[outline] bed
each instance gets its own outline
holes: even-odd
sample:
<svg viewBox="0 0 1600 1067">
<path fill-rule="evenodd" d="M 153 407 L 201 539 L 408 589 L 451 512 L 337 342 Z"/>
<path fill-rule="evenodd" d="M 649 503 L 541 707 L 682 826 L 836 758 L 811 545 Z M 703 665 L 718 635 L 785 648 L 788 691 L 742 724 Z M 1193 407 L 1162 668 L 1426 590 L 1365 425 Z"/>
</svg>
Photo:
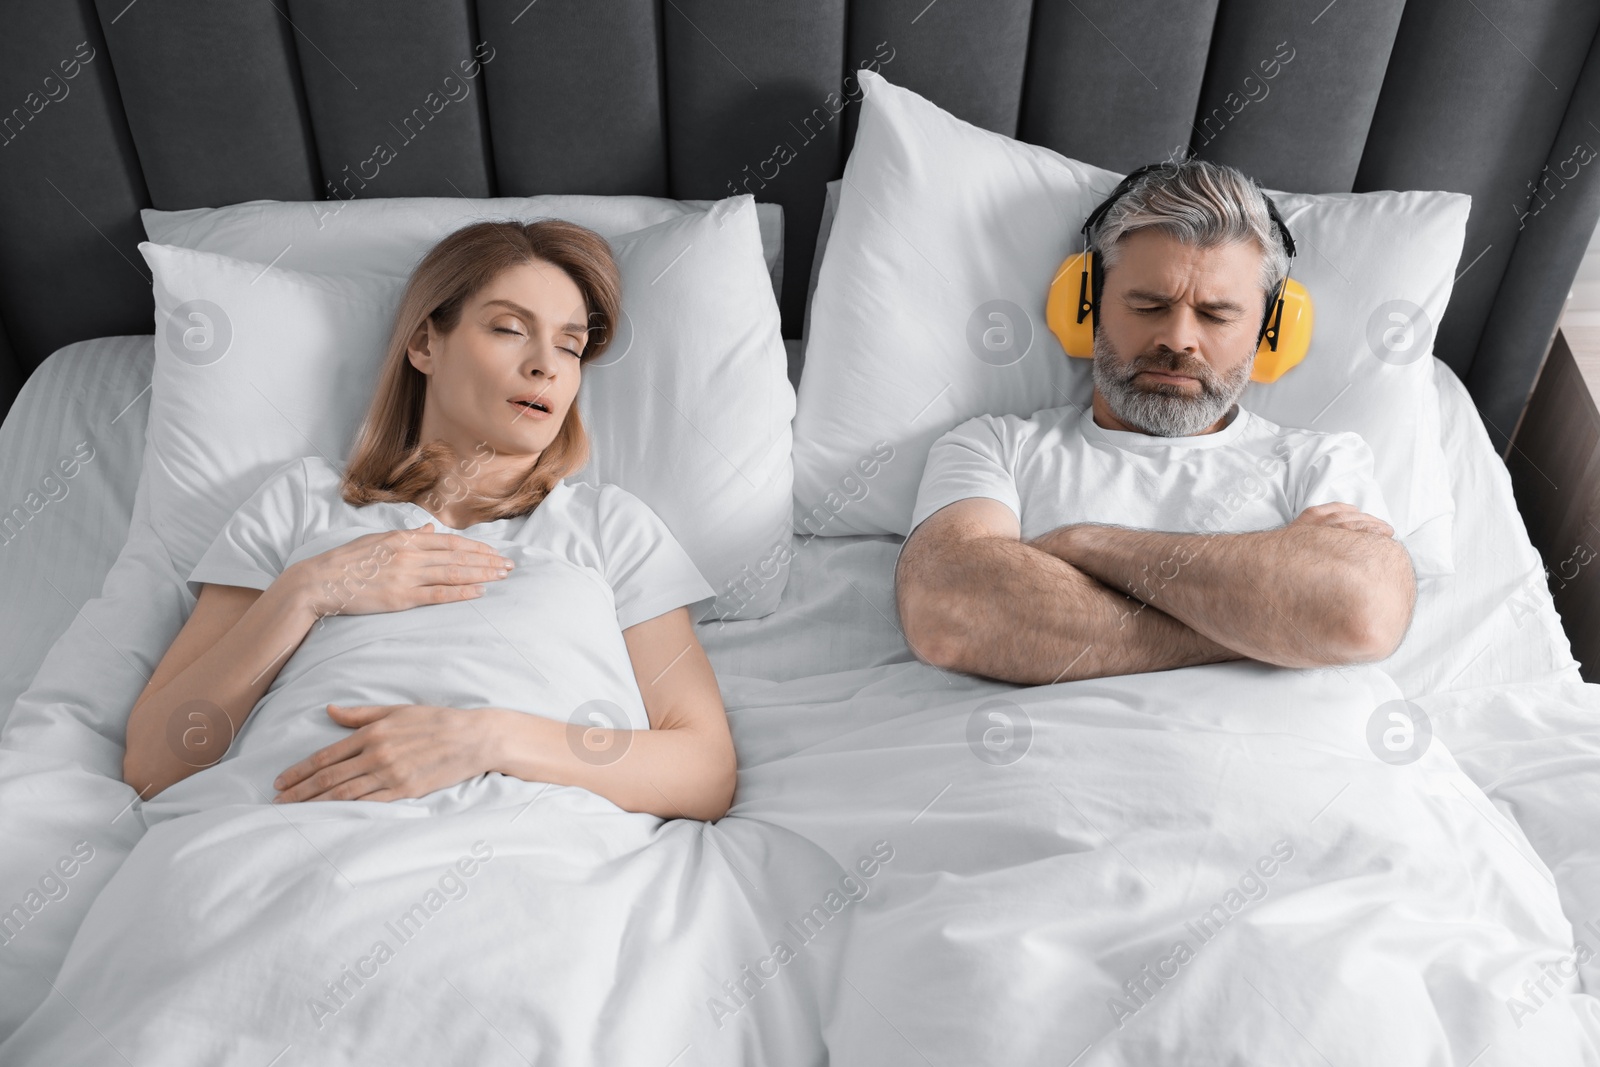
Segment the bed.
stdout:
<svg viewBox="0 0 1600 1067">
<path fill-rule="evenodd" d="M 1565 158 L 1582 106 L 1600 96 L 1594 12 L 1554 3 L 1531 16 L 1424 4 L 1344 4 L 1294 13 L 1243 3 L 1165 8 L 1132 57 L 1114 50 L 1147 15 L 1107 5 L 998 5 L 983 14 L 947 4 L 825 4 L 763 15 L 719 4 L 617 5 L 579 16 L 561 7 L 483 4 L 378 21 L 352 10 L 155 13 L 86 4 L 30 14 L 32 41 L 94 40 L 74 105 L 44 110 L 17 141 L 39 167 L 0 174 L 11 192 L 98 144 L 116 146 L 81 203 L 110 236 L 62 239 L 40 270 L 36 242 L 75 208 L 0 212 L 0 307 L 21 385 L 0 433 L 0 500 L 21 500 L 83 440 L 94 457 L 0 548 L 0 706 L 13 716 L 0 735 L 1 923 L 1 1053 L 67 1062 L 264 1063 L 491 1061 L 557 1063 L 1600 1063 L 1600 689 L 1581 682 L 1500 459 L 1583 243 L 1556 222 L 1593 226 L 1600 194 L 1573 181 L 1531 220 L 1524 176 Z M 897 44 L 883 71 L 974 123 L 1122 170 L 1155 155 L 1223 102 L 1231 63 L 1297 33 L 1306 82 L 1281 81 L 1213 150 L 1283 190 L 1461 189 L 1476 197 L 1454 294 L 1429 358 L 1451 495 L 1453 572 L 1424 578 L 1407 640 L 1380 669 L 1283 673 L 1245 663 L 1021 689 L 937 670 L 914 658 L 898 628 L 891 580 L 900 536 L 790 533 L 783 595 L 764 617 L 698 627 L 723 689 L 741 765 L 734 809 L 715 825 L 631 815 L 580 791 L 502 780 L 453 791 L 439 805 L 336 815 L 247 804 L 164 819 L 108 771 L 121 756 L 116 731 L 51 721 L 48 709 L 159 653 L 160 637 L 120 629 L 107 581 L 141 512 L 149 391 L 157 358 L 148 290 L 111 246 L 138 239 L 137 210 L 315 198 L 309 180 L 362 126 L 331 82 L 386 76 L 355 38 L 451 56 L 477 31 L 508 41 L 468 124 L 397 159 L 392 196 L 561 191 L 719 197 L 768 134 L 731 86 L 753 77 L 805 112 L 884 39 Z M 816 235 L 857 120 L 849 109 L 756 197 L 785 206 L 778 290 L 790 379 L 800 380 Z M 633 57 L 606 97 L 652 107 L 533 115 L 495 102 L 542 93 L 607 47 Z M 191 164 L 221 120 L 193 89 L 234 79 L 262 124 L 210 173 Z M 1405 767 L 1372 758 L 1367 714 L 1398 700 L 1424 714 L 1437 742 Z M 198 55 L 182 91 L 160 76 L 173 49 L 216 24 L 257 42 L 242 65 Z M 598 147 L 564 174 L 515 139 L 559 135 Z M 80 314 L 59 313 L 65 263 L 98 298 Z M 542 66 L 521 28 L 568 44 Z M 1077 121 L 1082 91 L 1123 119 Z M 997 756 L 986 731 L 999 722 L 1022 747 Z M 1467 65 L 1494 71 L 1510 91 L 1453 75 Z M 961 62 L 975 38 L 994 49 L 996 64 Z M 1097 76 L 1062 80 L 1060 55 Z M 1293 116 L 1297 153 L 1273 144 Z M 1517 213 L 1479 209 L 1519 195 Z M 1162 89 L 1137 71 L 1160 61 Z"/>
</svg>

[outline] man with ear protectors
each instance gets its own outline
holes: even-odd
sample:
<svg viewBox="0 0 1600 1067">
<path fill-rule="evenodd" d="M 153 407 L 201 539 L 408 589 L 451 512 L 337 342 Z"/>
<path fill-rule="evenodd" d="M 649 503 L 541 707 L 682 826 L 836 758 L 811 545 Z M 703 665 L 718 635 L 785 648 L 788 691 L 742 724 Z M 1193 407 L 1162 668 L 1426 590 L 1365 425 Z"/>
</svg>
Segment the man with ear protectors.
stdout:
<svg viewBox="0 0 1600 1067">
<path fill-rule="evenodd" d="M 1288 276 L 1294 242 L 1276 209 L 1254 181 L 1233 167 L 1189 158 L 1145 167 L 1131 174 L 1085 222 L 1086 255 L 1069 258 L 1052 287 L 1049 321 L 1069 354 L 1093 358 L 1093 407 L 1063 406 L 1023 417 L 979 415 L 943 435 L 930 453 L 896 572 L 897 605 L 908 644 L 919 659 L 945 668 L 1029 685 L 1246 659 L 1292 669 L 1382 661 L 1397 648 L 1410 624 L 1417 589 L 1410 555 L 1394 535 L 1367 444 L 1357 435 L 1279 427 L 1236 403 L 1250 379 L 1272 380 L 1304 356 L 1310 328 L 1310 300 Z"/>
</svg>

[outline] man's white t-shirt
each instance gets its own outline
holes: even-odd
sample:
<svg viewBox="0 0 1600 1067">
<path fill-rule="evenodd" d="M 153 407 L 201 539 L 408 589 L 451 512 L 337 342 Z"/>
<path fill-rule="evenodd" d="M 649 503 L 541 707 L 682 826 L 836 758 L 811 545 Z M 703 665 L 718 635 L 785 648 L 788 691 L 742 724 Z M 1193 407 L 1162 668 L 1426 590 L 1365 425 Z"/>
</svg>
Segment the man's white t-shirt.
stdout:
<svg viewBox="0 0 1600 1067">
<path fill-rule="evenodd" d="M 325 705 L 424 704 L 462 708 L 507 707 L 587 727 L 650 728 L 622 630 L 686 604 L 695 618 L 716 594 L 658 516 L 639 499 L 616 485 L 561 482 L 530 514 L 454 529 L 445 526 L 418 504 L 381 502 L 353 508 L 340 497 L 341 470 L 318 457 L 283 465 L 239 508 L 202 557 L 187 580 L 197 596 L 203 582 L 266 589 L 288 566 L 370 533 L 412 529 L 433 521 L 435 529 L 488 543 L 517 564 L 507 577 L 486 581 L 482 597 L 383 613 L 327 615 L 314 624 L 259 701 L 224 758 L 161 793 L 165 816 L 235 802 L 265 802 L 277 773 L 351 732 L 328 718 Z M 341 583 L 372 579 L 382 558 L 375 554 L 342 574 Z M 339 598 L 330 591 L 318 600 L 331 607 Z"/>
<path fill-rule="evenodd" d="M 1070 406 L 1040 410 L 1030 417 L 981 415 L 943 434 L 930 451 L 912 517 L 912 529 L 944 506 L 965 498 L 984 497 L 1000 501 L 1018 515 L 1023 541 L 1070 523 L 1095 523 L 1174 533 L 1238 533 L 1281 527 L 1312 505 L 1340 501 L 1392 524 L 1376 478 L 1371 450 L 1355 432 L 1329 433 L 1282 427 L 1235 405 L 1232 421 L 1215 433 L 1172 438 L 1101 428 L 1090 411 Z"/>
</svg>

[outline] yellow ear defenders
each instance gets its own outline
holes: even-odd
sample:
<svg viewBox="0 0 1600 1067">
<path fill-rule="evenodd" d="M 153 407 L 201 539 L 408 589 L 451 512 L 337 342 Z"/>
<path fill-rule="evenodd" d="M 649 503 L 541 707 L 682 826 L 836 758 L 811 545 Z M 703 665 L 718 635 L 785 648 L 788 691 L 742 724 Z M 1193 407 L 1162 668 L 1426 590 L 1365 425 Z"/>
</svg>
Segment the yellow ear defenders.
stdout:
<svg viewBox="0 0 1600 1067">
<path fill-rule="evenodd" d="M 1069 356 L 1092 359 L 1097 312 L 1104 285 L 1104 274 L 1097 255 L 1087 251 L 1070 255 L 1059 268 L 1050 286 L 1046 311 L 1047 323 Z M 1271 384 L 1303 360 L 1309 348 L 1313 321 L 1313 306 L 1308 291 L 1296 280 L 1286 278 L 1266 304 L 1251 380 Z M 1149 171 L 1165 164 L 1150 164 L 1133 172 L 1092 212 L 1082 227 L 1086 248 L 1092 243 L 1091 234 L 1112 205 L 1130 190 L 1137 179 Z M 1295 244 L 1273 201 L 1263 193 L 1268 212 L 1291 262 L 1296 253 Z"/>
</svg>

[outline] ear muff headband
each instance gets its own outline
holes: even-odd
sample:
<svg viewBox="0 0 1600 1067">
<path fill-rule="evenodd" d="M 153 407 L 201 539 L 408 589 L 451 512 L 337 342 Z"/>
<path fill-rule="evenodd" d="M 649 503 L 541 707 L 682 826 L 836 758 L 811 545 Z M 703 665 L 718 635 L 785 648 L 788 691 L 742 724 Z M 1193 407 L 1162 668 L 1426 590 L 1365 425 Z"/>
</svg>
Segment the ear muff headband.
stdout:
<svg viewBox="0 0 1600 1067">
<path fill-rule="evenodd" d="M 1070 357 L 1092 358 L 1097 312 L 1105 283 L 1099 255 L 1087 251 L 1067 257 L 1052 282 L 1046 307 L 1047 322 Z M 1303 284 L 1287 276 L 1266 304 L 1258 338 L 1258 347 L 1251 380 L 1264 383 L 1272 383 L 1303 360 L 1310 345 L 1314 306 Z M 1113 192 L 1093 210 L 1082 226 L 1086 249 L 1091 245 L 1091 234 L 1111 208 L 1145 174 L 1166 164 L 1145 165 L 1126 176 Z M 1281 243 L 1292 262 L 1296 252 L 1295 243 L 1274 202 L 1263 191 L 1262 196 Z"/>
</svg>

